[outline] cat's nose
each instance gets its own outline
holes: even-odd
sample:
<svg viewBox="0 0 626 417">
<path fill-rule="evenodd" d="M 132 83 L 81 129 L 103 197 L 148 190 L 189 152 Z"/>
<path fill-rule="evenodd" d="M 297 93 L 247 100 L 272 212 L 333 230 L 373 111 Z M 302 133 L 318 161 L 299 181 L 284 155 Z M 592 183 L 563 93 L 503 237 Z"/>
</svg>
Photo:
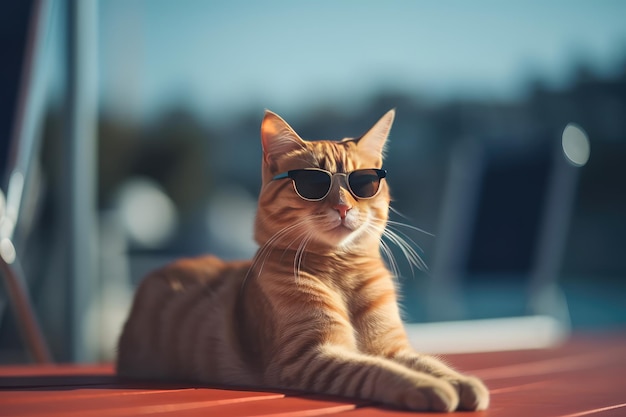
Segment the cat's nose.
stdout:
<svg viewBox="0 0 626 417">
<path fill-rule="evenodd" d="M 348 211 L 352 209 L 352 207 L 346 204 L 340 203 L 333 206 L 334 209 L 337 210 L 342 220 L 345 219 L 346 216 Z"/>
</svg>

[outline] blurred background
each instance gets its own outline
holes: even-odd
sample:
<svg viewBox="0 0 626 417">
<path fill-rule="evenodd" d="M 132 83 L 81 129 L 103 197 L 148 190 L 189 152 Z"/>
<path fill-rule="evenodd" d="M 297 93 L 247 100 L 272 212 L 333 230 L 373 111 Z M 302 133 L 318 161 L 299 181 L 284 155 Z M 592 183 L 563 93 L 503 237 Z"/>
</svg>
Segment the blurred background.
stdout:
<svg viewBox="0 0 626 417">
<path fill-rule="evenodd" d="M 138 282 L 146 272 L 175 258 L 211 252 L 227 259 L 250 258 L 255 252 L 252 229 L 260 180 L 261 151 L 259 130 L 264 108 L 279 113 L 305 139 L 337 139 L 361 135 L 391 107 L 397 111 L 385 165 L 394 198 L 392 219 L 429 232 L 394 226 L 412 244 L 429 267 L 426 271 L 412 269 L 400 250 L 394 250 L 406 322 L 415 323 L 534 316 L 551 317 L 564 330 L 625 329 L 626 310 L 626 2 L 603 0 L 593 2 L 573 0 L 507 2 L 489 1 L 324 1 L 83 0 L 22 1 L 6 6 L 0 26 L 9 64 L 2 72 L 2 189 L 8 200 L 3 216 L 15 219 L 9 234 L 54 361 L 112 361 L 115 344 Z M 0 363 L 29 361 L 5 287 L 0 287 Z M 11 187 L 21 190 L 16 210 L 11 211 Z"/>
</svg>

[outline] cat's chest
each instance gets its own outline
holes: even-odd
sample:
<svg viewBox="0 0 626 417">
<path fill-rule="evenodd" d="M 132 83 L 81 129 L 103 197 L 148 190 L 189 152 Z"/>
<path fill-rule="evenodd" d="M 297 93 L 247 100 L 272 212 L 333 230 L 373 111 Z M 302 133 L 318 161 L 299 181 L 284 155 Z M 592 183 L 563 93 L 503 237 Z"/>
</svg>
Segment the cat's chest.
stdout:
<svg viewBox="0 0 626 417">
<path fill-rule="evenodd" d="M 273 306 L 279 317 L 300 317 L 304 315 L 313 320 L 330 320 L 336 314 L 343 321 L 360 325 L 363 313 L 371 310 L 371 306 L 375 306 L 388 301 L 395 302 L 395 289 L 389 273 L 383 264 L 375 263 L 358 267 L 354 265 L 334 265 L 330 263 L 324 268 L 320 267 L 316 268 L 302 268 L 295 278 L 292 271 L 284 271 L 279 275 L 274 275 L 275 279 L 260 279 L 259 283 L 267 295 L 268 302 Z M 262 278 L 271 278 L 273 275 L 267 275 Z M 290 314 L 283 314 L 288 310 Z"/>
<path fill-rule="evenodd" d="M 372 268 L 355 271 L 344 272 L 342 275 L 335 275 L 323 283 L 332 295 L 334 300 L 341 300 L 340 304 L 343 309 L 352 322 L 358 322 L 365 311 L 371 310 L 371 306 L 381 303 L 381 301 L 388 301 L 395 302 L 395 288 L 392 279 L 385 268 Z"/>
</svg>

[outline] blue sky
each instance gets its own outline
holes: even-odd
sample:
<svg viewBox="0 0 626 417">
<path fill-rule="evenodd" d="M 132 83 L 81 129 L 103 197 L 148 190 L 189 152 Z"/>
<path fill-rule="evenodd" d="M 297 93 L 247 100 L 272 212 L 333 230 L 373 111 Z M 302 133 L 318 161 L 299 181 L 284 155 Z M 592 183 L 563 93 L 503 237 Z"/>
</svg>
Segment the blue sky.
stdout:
<svg viewBox="0 0 626 417">
<path fill-rule="evenodd" d="M 100 1 L 99 31 L 100 87 L 103 103 L 127 114 L 150 115 L 173 101 L 189 103 L 202 115 L 217 117 L 255 106 L 284 112 L 295 107 L 305 108 L 323 102 L 358 107 L 359 100 L 384 87 L 425 94 L 437 99 L 464 96 L 508 99 L 516 97 L 531 78 L 537 76 L 556 86 L 563 85 L 571 78 L 573 62 L 589 62 L 597 72 L 608 74 L 624 63 L 626 52 L 626 1 L 533 0 L 521 1 L 436 1 L 300 1 L 114 0 Z"/>
</svg>

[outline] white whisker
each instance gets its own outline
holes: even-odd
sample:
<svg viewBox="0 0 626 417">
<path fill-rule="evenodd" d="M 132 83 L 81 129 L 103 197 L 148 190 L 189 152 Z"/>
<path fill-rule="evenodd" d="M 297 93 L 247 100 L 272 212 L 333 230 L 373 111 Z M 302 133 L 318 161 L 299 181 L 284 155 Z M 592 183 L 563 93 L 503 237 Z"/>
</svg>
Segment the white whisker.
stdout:
<svg viewBox="0 0 626 417">
<path fill-rule="evenodd" d="M 428 268 L 425 262 L 414 247 L 421 251 L 419 245 L 410 237 L 398 228 L 403 227 L 431 236 L 435 236 L 430 233 L 416 227 L 395 221 L 388 220 L 386 226 L 382 232 L 382 237 L 399 248 L 409 265 L 412 274 L 415 273 L 414 266 L 420 270 L 428 272 Z M 399 270 L 397 262 L 393 256 L 389 246 L 381 239 L 381 250 L 387 259 L 390 267 L 397 275 Z M 376 221 L 382 221 L 385 219 L 373 219 Z"/>
<path fill-rule="evenodd" d="M 403 237 L 396 233 L 388 229 L 386 229 L 383 235 L 398 247 L 401 251 L 407 260 L 411 269 L 411 272 L 414 273 L 413 267 L 416 267 L 421 270 L 426 271 L 428 270 L 427 266 L 421 257 L 416 251 Z"/>
<path fill-rule="evenodd" d="M 399 269 L 393 253 L 387 243 L 381 240 L 381 247 L 384 255 L 387 260 L 388 263 L 392 273 L 393 277 L 396 278 L 399 276 Z"/>
<path fill-rule="evenodd" d="M 435 235 L 429 232 L 417 227 L 396 221 L 388 220 L 388 224 L 390 225 L 408 228 L 427 235 L 431 237 L 435 237 Z"/>
<path fill-rule="evenodd" d="M 405 244 L 412 249 L 413 247 L 417 248 L 420 252 L 424 252 L 423 251 L 419 245 L 409 236 L 404 232 L 400 230 L 398 230 L 390 225 L 386 230 L 387 232 L 392 233 L 402 240 Z"/>
<path fill-rule="evenodd" d="M 395 278 L 399 276 L 399 268 L 392 251 L 387 243 L 381 239 L 380 242 L 380 247 L 383 255 L 387 262 L 388 267 L 391 269 L 392 276 Z M 384 231 L 385 230 L 374 224 L 370 224 L 365 230 L 365 232 L 375 237 L 379 238 Z"/>
<path fill-rule="evenodd" d="M 294 224 L 285 227 L 277 232 L 260 247 L 253 258 L 252 263 L 242 282 L 241 288 L 243 289 L 249 277 L 250 273 L 258 267 L 258 271 L 257 275 L 261 275 L 263 268 L 268 257 L 275 248 L 276 243 L 286 237 L 291 233 L 299 228 L 304 227 L 309 220 L 306 218 Z M 287 246 L 290 247 L 293 241 Z"/>
<path fill-rule="evenodd" d="M 297 282 L 298 281 L 302 264 L 306 255 L 306 247 L 313 237 L 314 233 L 313 231 L 309 231 L 309 233 L 302 239 L 294 257 L 294 276 Z"/>
<path fill-rule="evenodd" d="M 387 223 L 391 225 L 397 226 L 404 227 L 420 232 L 432 237 L 435 237 L 435 235 L 423 229 L 404 223 L 391 220 L 387 220 Z M 389 207 L 390 211 L 403 218 L 410 221 L 411 219 L 407 216 L 403 214 L 396 209 L 390 206 Z"/>
<path fill-rule="evenodd" d="M 299 266 L 301 265 L 305 255 L 304 250 L 306 246 L 313 238 L 315 229 L 311 226 L 311 222 L 324 217 L 323 215 L 314 215 L 305 217 L 295 223 L 285 227 L 277 232 L 260 247 L 253 258 L 252 263 L 246 274 L 242 283 L 241 288 L 243 289 L 252 271 L 257 270 L 257 275 L 261 275 L 266 261 L 274 250 L 279 242 L 283 242 L 290 238 L 289 242 L 283 249 L 283 257 L 295 243 L 300 241 L 299 247 L 296 251 L 296 258 L 300 256 Z"/>
</svg>

